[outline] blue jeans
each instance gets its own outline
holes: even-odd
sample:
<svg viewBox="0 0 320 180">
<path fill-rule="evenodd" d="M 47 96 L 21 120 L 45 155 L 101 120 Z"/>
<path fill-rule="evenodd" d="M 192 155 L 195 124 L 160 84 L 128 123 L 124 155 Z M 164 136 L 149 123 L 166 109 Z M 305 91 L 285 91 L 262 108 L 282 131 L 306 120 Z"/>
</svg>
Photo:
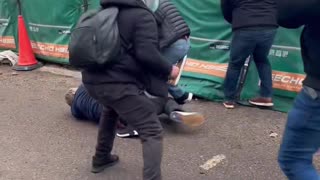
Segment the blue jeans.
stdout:
<svg viewBox="0 0 320 180">
<path fill-rule="evenodd" d="M 243 66 L 247 57 L 252 56 L 256 65 L 259 75 L 261 81 L 260 94 L 261 97 L 272 97 L 272 71 L 270 63 L 268 59 L 268 55 L 276 34 L 276 29 L 257 30 L 251 29 L 235 30 L 231 44 L 230 60 L 224 83 L 224 89 L 225 99 L 229 101 L 236 101 L 237 88 L 239 77 Z"/>
<path fill-rule="evenodd" d="M 189 40 L 185 39 L 179 39 L 170 46 L 162 50 L 162 53 L 173 65 L 177 63 L 183 59 L 187 54 L 190 48 L 190 44 Z M 169 92 L 172 96 L 173 98 L 177 99 L 183 96 L 185 92 L 184 90 L 177 86 L 169 85 Z"/>
<path fill-rule="evenodd" d="M 313 165 L 313 156 L 315 152 L 319 149 L 320 145 L 320 91 L 316 91 L 308 87 L 304 87 L 297 97 L 294 103 L 293 109 L 289 113 L 285 131 L 279 153 L 278 161 L 282 170 L 290 180 L 319 180 L 320 178 L 316 170 Z"/>
</svg>

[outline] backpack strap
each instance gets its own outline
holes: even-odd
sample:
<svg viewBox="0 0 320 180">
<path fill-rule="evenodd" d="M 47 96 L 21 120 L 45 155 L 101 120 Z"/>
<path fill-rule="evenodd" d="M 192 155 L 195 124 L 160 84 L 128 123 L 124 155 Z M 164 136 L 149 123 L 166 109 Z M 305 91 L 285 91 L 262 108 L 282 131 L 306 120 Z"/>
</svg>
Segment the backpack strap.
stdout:
<svg viewBox="0 0 320 180">
<path fill-rule="evenodd" d="M 122 34 L 120 29 L 119 28 L 119 32 L 121 43 L 121 45 L 124 50 L 128 51 L 129 54 L 132 54 L 133 52 L 133 44 L 127 41 L 127 40 Z M 119 9 L 119 13 L 121 11 L 120 7 Z"/>
<path fill-rule="evenodd" d="M 128 51 L 129 54 L 133 54 L 133 44 L 127 41 L 121 33 L 119 28 L 119 31 L 121 42 L 122 47 L 127 51 Z M 143 3 L 145 5 L 139 8 L 141 8 L 147 10 L 156 20 L 157 21 L 155 14 Z M 121 8 L 119 8 L 119 13 L 121 10 Z M 103 8 L 102 6 L 101 8 Z"/>
</svg>

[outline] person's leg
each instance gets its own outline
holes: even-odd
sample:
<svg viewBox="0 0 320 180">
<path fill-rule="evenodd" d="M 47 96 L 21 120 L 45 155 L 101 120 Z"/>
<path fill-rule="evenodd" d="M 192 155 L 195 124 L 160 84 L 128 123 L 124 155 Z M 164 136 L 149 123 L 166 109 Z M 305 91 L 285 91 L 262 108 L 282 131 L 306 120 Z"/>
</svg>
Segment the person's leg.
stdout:
<svg viewBox="0 0 320 180">
<path fill-rule="evenodd" d="M 168 89 L 169 93 L 173 98 L 178 99 L 182 97 L 186 92 L 181 88 L 178 86 L 173 85 L 169 84 L 169 88 Z"/>
<path fill-rule="evenodd" d="M 238 30 L 238 31 L 233 32 L 233 36 L 230 49 L 230 59 L 227 71 L 224 82 L 224 89 L 225 101 L 224 105 L 228 108 L 234 108 L 234 103 L 236 100 L 237 87 L 240 73 L 246 59 L 250 55 L 251 55 L 254 49 L 256 44 L 256 40 L 251 31 L 242 30 Z"/>
<path fill-rule="evenodd" d="M 127 96 L 113 103 L 114 108 L 121 118 L 126 119 L 128 124 L 138 131 L 142 144 L 144 164 L 143 177 L 144 180 L 161 180 L 161 170 L 162 148 L 162 127 L 159 120 L 157 115 L 155 106 L 147 97 L 143 95 L 137 96 Z"/>
<path fill-rule="evenodd" d="M 312 159 L 315 152 L 319 149 L 320 145 L 320 92 L 317 92 L 307 87 L 305 87 L 296 98 L 293 108 L 288 115 L 288 119 L 282 142 L 279 153 L 278 161 L 280 166 L 282 170 L 290 180 L 319 180 L 319 176 L 316 170 L 313 165 Z"/>
<path fill-rule="evenodd" d="M 170 46 L 162 50 L 162 53 L 166 59 L 170 61 L 173 65 L 176 64 L 184 58 L 187 54 L 190 48 L 190 44 L 189 40 L 185 39 L 179 39 Z M 181 105 L 186 99 L 190 100 L 189 95 L 190 94 L 186 92 L 181 88 L 177 86 L 171 85 L 169 85 L 169 90 L 170 96 L 171 94 L 173 98 L 178 100 Z"/>
<path fill-rule="evenodd" d="M 161 52 L 166 59 L 170 61 L 169 62 L 173 64 L 173 65 L 176 64 L 184 58 L 187 54 L 190 48 L 190 43 L 188 39 L 179 39 L 168 47 L 163 49 Z"/>
<path fill-rule="evenodd" d="M 161 115 L 164 111 L 165 106 L 167 102 L 167 100 L 170 98 L 157 97 L 153 97 L 147 96 L 148 98 L 153 104 L 155 108 L 157 115 Z"/>
<path fill-rule="evenodd" d="M 135 137 L 139 136 L 139 134 L 136 129 L 134 129 L 131 125 L 126 122 L 126 126 L 124 128 L 118 129 L 116 135 L 121 138 L 126 138 Z M 162 98 L 149 95 L 151 94 L 145 93 L 147 97 L 151 100 L 155 108 L 157 115 L 161 115 L 164 111 L 164 107 L 167 100 L 166 99 L 168 98 Z M 122 122 L 126 120 L 121 119 Z"/>
<path fill-rule="evenodd" d="M 154 104 L 145 96 L 143 91 L 139 90 L 135 85 L 129 84 L 117 84 L 89 85 L 87 83 L 86 87 L 91 96 L 97 99 L 100 103 L 116 112 L 117 115 L 138 131 L 142 143 L 143 157 L 144 161 L 143 180 L 161 180 L 161 172 L 162 148 L 162 127 L 158 118 Z"/>
<path fill-rule="evenodd" d="M 180 105 L 178 104 L 177 103 L 177 102 L 170 98 L 168 98 L 166 102 L 164 108 L 164 112 L 162 113 L 164 113 L 169 116 L 170 116 L 172 112 L 176 111 L 180 111 L 182 112 L 184 111 Z"/>
<path fill-rule="evenodd" d="M 269 52 L 273 43 L 277 30 L 275 29 L 269 29 L 271 30 L 266 30 L 259 32 L 261 34 L 258 40 L 257 46 L 256 47 L 253 53 L 253 58 L 257 68 L 261 82 L 260 87 L 260 97 L 252 100 L 250 100 L 250 102 L 252 101 L 252 104 L 260 105 L 271 106 L 273 105 L 272 100 L 272 70 L 271 65 L 268 58 Z"/>
<path fill-rule="evenodd" d="M 93 155 L 92 168 L 92 172 L 94 173 L 98 173 L 102 171 L 106 168 L 114 164 L 118 161 L 118 157 L 114 155 L 111 155 L 111 153 L 113 146 L 115 136 L 115 132 L 117 123 L 117 119 L 118 117 L 116 113 L 112 109 L 108 108 L 104 108 L 102 112 L 99 127 L 96 150 L 94 157 Z"/>
</svg>

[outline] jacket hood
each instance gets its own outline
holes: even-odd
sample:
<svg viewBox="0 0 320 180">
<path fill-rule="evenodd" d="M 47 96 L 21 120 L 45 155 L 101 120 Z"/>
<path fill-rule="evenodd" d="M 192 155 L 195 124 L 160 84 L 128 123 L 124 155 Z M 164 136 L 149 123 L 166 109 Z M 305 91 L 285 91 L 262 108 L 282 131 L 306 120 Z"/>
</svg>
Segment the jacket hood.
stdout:
<svg viewBox="0 0 320 180">
<path fill-rule="evenodd" d="M 111 6 L 124 7 L 141 7 L 146 8 L 146 6 L 144 2 L 144 0 L 100 0 L 100 5 L 103 7 Z"/>
</svg>

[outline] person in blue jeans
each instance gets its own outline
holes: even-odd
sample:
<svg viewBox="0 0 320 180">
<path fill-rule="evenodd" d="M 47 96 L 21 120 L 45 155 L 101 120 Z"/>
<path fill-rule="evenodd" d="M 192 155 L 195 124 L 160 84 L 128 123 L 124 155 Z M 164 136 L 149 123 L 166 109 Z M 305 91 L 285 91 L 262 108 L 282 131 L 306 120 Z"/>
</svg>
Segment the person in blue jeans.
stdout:
<svg viewBox="0 0 320 180">
<path fill-rule="evenodd" d="M 183 61 L 184 56 L 186 56 L 190 48 L 190 44 L 189 39 L 185 38 L 183 38 L 178 40 L 172 44 L 170 46 L 163 49 L 161 51 L 164 57 L 172 63 L 173 65 L 179 63 L 182 59 Z M 181 87 L 169 84 L 169 92 L 172 96 L 179 104 L 183 104 L 184 103 L 192 100 L 192 98 L 193 94 L 191 93 L 185 92 Z"/>
<path fill-rule="evenodd" d="M 226 108 L 233 109 L 237 100 L 236 96 L 238 89 L 238 83 L 241 70 L 244 65 L 246 59 L 251 55 L 256 65 L 261 82 L 260 91 L 260 96 L 259 96 L 248 101 L 252 104 L 258 106 L 270 107 L 273 106 L 272 95 L 272 71 L 270 63 L 268 59 L 269 52 L 274 40 L 277 31 L 276 6 L 275 0 L 261 0 L 257 1 L 247 0 L 221 0 L 221 6 L 224 17 L 228 22 L 232 24 L 233 35 L 230 50 L 230 59 L 224 83 L 224 88 L 225 100 L 223 104 Z"/>
<path fill-rule="evenodd" d="M 161 52 L 165 58 L 169 61 L 174 65 L 182 61 L 187 54 L 190 48 L 189 35 L 190 37 L 190 30 L 188 25 L 180 14 L 179 10 L 175 6 L 170 0 L 145 0 L 146 5 L 154 12 L 155 17 L 158 24 L 159 34 L 159 44 Z M 169 85 L 169 93 L 179 104 L 183 104 L 192 100 L 193 94 L 185 91 L 182 88 L 178 86 Z"/>
<path fill-rule="evenodd" d="M 289 113 L 287 123 L 285 129 L 281 146 L 279 152 L 278 161 L 281 169 L 290 180 L 319 180 L 320 177 L 313 164 L 313 156 L 318 150 L 320 146 L 320 32 L 320 25 L 319 21 L 320 17 L 320 1 L 310 0 L 278 0 L 278 22 L 280 26 L 287 28 L 297 28 L 304 26 L 301 36 L 301 50 L 306 76 L 305 80 L 303 82 L 303 87 L 295 100 L 293 107 Z"/>
</svg>

